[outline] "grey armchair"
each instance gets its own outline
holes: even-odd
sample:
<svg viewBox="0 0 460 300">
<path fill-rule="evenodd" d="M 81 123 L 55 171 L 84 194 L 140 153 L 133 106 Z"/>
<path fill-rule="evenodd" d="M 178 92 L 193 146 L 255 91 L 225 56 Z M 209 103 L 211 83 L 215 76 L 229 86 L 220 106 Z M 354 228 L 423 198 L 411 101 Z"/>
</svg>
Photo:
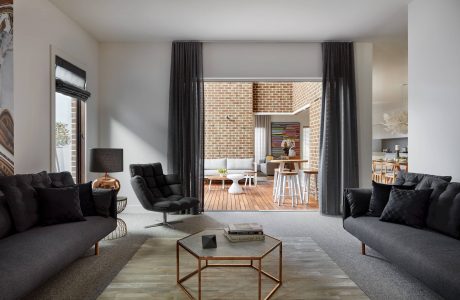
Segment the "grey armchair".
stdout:
<svg viewBox="0 0 460 300">
<path fill-rule="evenodd" d="M 173 228 L 172 224 L 179 223 L 182 221 L 167 221 L 167 213 L 182 211 L 199 206 L 199 200 L 195 198 L 183 196 L 182 187 L 179 177 L 176 175 L 164 175 L 161 163 L 155 163 L 151 164 L 130 164 L 131 184 L 136 195 L 142 205 L 146 210 L 159 212 L 163 212 L 163 221 L 159 223 L 147 226 L 145 228 L 160 226 L 167 226 Z"/>
</svg>

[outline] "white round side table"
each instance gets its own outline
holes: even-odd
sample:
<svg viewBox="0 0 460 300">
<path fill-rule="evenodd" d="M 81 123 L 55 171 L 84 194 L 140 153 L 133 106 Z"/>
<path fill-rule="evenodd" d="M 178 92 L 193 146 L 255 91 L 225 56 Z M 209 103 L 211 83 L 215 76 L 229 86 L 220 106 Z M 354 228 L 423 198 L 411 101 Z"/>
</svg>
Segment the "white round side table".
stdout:
<svg viewBox="0 0 460 300">
<path fill-rule="evenodd" d="M 243 190 L 237 181 L 244 179 L 244 175 L 242 174 L 230 174 L 226 177 L 234 182 L 232 184 L 228 190 L 229 193 L 234 194 L 240 194 L 245 192 Z"/>
</svg>

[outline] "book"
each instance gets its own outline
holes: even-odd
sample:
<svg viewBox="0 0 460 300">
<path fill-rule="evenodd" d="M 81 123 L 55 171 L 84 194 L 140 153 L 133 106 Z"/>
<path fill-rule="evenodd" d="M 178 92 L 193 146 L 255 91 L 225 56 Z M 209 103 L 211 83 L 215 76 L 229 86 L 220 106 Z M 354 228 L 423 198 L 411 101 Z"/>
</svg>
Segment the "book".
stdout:
<svg viewBox="0 0 460 300">
<path fill-rule="evenodd" d="M 229 234 L 226 232 L 225 231 L 224 236 L 231 242 L 240 242 L 257 241 L 261 241 L 265 240 L 265 235 L 261 234 L 253 235 L 235 235 Z"/>
<path fill-rule="evenodd" d="M 228 228 L 228 233 L 233 234 L 263 234 L 263 226 L 257 223 L 236 223 L 234 224 L 229 224 L 227 228 Z"/>
<path fill-rule="evenodd" d="M 227 227 L 225 227 L 224 230 L 227 234 L 236 235 L 262 235 L 264 234 L 263 231 L 236 231 L 238 232 L 229 231 L 231 230 Z"/>
</svg>

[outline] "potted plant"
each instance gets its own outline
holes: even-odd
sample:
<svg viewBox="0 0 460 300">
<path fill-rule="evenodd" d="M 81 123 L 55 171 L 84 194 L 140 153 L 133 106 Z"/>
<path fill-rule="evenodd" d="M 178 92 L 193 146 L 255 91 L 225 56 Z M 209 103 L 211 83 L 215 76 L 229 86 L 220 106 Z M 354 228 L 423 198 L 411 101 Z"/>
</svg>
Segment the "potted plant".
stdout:
<svg viewBox="0 0 460 300">
<path fill-rule="evenodd" d="M 228 170 L 225 168 L 221 168 L 217 169 L 217 171 L 221 177 L 224 177 L 228 174 Z"/>
</svg>

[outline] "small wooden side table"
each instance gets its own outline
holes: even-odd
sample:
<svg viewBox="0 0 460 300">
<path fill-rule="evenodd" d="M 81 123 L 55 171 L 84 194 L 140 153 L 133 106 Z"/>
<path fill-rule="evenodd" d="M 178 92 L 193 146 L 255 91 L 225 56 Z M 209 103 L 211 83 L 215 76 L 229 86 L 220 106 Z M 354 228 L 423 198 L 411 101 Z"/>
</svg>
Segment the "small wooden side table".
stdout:
<svg viewBox="0 0 460 300">
<path fill-rule="evenodd" d="M 112 240 L 116 239 L 121 238 L 127 235 L 127 226 L 123 219 L 117 217 L 117 225 L 116 229 L 109 234 L 109 235 L 104 238 L 106 240 Z M 121 213 L 126 208 L 127 202 L 127 197 L 125 196 L 117 196 L 117 215 Z"/>
</svg>

